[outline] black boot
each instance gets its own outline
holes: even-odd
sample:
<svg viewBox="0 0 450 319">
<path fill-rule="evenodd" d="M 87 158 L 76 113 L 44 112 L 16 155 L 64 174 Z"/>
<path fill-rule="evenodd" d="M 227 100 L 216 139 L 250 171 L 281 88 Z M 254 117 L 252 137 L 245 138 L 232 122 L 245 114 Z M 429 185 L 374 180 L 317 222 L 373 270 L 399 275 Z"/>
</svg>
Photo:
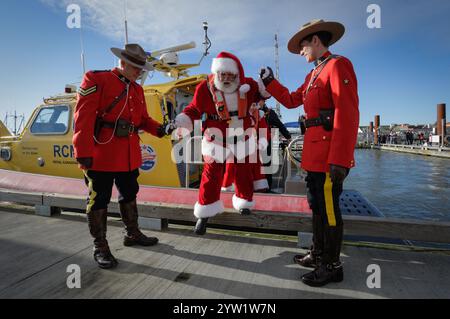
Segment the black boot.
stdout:
<svg viewBox="0 0 450 319">
<path fill-rule="evenodd" d="M 320 287 L 325 285 L 331 282 L 339 282 L 343 281 L 343 268 L 341 263 L 331 264 L 327 264 L 323 263 L 313 271 L 302 276 L 301 281 L 309 286 L 316 287 Z"/>
<path fill-rule="evenodd" d="M 324 263 L 333 264 L 340 263 L 340 255 L 343 237 L 343 225 L 342 224 L 335 226 L 325 226 L 324 246 L 323 259 Z"/>
<path fill-rule="evenodd" d="M 100 268 L 107 269 L 113 268 L 117 266 L 118 262 L 111 253 L 106 239 L 107 221 L 107 209 L 100 209 L 98 210 L 90 211 L 87 215 L 89 229 L 91 234 L 94 238 L 94 259 L 97 263 Z"/>
<path fill-rule="evenodd" d="M 194 228 L 194 232 L 199 235 L 203 235 L 206 233 L 207 225 L 208 218 L 199 218 Z"/>
<path fill-rule="evenodd" d="M 149 246 L 156 245 L 158 242 L 158 238 L 154 237 L 148 237 L 142 233 L 139 229 L 138 224 L 138 216 L 136 200 L 126 203 L 120 203 L 120 211 L 123 223 L 125 224 L 126 235 L 124 236 L 124 240 L 123 242 L 125 246 L 134 246 L 132 245 Z"/>
<path fill-rule="evenodd" d="M 249 215 L 251 214 L 251 210 L 247 208 L 242 208 L 244 209 L 240 209 L 239 211 L 241 215 Z"/>
<path fill-rule="evenodd" d="M 318 251 L 313 249 L 309 251 L 308 250 L 307 254 L 303 254 L 295 255 L 293 259 L 295 263 L 299 264 L 301 266 L 309 268 L 317 268 L 319 259 L 320 259 L 321 251 Z"/>
<path fill-rule="evenodd" d="M 324 228 L 320 215 L 313 213 L 312 219 L 313 229 L 313 244 L 310 251 L 305 255 L 301 254 L 294 256 L 294 262 L 304 267 L 311 268 L 318 268 L 318 259 L 322 258 L 324 243 L 324 232 L 323 228 Z"/>
</svg>

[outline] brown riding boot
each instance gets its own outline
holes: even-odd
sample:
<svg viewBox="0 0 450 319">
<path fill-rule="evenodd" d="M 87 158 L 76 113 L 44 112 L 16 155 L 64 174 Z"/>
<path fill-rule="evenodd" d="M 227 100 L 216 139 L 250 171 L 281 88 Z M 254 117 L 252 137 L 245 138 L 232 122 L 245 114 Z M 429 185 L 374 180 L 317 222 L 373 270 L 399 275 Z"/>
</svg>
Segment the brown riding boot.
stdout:
<svg viewBox="0 0 450 319">
<path fill-rule="evenodd" d="M 138 216 L 136 200 L 126 203 L 120 203 L 120 211 L 122 218 L 123 223 L 125 224 L 126 234 L 124 238 L 124 245 L 127 246 L 139 245 L 144 246 L 150 246 L 154 245 L 158 243 L 158 238 L 154 237 L 148 237 L 142 233 L 139 229 L 138 224 Z"/>
<path fill-rule="evenodd" d="M 107 269 L 113 268 L 117 266 L 118 262 L 111 253 L 106 239 L 107 223 L 107 209 L 100 209 L 98 210 L 94 210 L 87 213 L 88 224 L 89 228 L 91 234 L 94 239 L 94 259 L 97 263 L 100 268 Z"/>
</svg>

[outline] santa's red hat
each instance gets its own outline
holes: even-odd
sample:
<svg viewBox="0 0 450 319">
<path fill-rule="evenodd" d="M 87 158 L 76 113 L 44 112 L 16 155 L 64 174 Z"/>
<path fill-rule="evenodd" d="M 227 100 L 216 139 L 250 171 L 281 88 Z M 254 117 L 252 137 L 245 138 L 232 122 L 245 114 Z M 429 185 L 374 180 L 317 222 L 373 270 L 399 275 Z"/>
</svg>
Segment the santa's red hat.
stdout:
<svg viewBox="0 0 450 319">
<path fill-rule="evenodd" d="M 245 76 L 243 67 L 239 59 L 234 55 L 228 52 L 220 52 L 215 59 L 213 58 L 211 69 L 212 74 L 216 74 L 219 72 L 227 72 L 239 75 L 239 78 L 241 86 L 239 90 L 244 93 L 248 92 L 250 88 L 249 84 L 245 84 Z"/>
</svg>

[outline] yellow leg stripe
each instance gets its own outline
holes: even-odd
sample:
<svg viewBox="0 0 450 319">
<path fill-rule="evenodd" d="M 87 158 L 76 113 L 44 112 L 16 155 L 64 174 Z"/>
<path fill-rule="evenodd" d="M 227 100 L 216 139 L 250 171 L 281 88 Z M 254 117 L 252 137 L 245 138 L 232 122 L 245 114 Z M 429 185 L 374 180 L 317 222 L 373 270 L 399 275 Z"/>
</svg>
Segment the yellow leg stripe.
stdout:
<svg viewBox="0 0 450 319">
<path fill-rule="evenodd" d="M 88 214 L 91 210 L 91 209 L 95 203 L 95 199 L 97 195 L 93 188 L 93 180 L 87 175 L 87 171 L 85 170 L 83 170 L 84 174 L 88 181 L 89 197 L 89 201 L 87 206 L 86 211 Z"/>
<path fill-rule="evenodd" d="M 336 221 L 335 216 L 333 199 L 332 192 L 332 184 L 329 173 L 326 173 L 326 177 L 324 187 L 324 195 L 326 207 L 326 211 L 328 220 L 328 225 L 331 226 L 336 226 Z"/>
</svg>

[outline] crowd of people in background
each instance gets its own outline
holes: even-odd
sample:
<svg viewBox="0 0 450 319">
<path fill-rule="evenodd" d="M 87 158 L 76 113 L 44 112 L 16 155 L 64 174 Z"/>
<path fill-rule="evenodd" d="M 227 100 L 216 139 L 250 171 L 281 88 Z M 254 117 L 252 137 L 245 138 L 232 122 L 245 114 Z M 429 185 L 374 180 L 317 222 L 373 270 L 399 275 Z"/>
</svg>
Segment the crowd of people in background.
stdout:
<svg viewBox="0 0 450 319">
<path fill-rule="evenodd" d="M 431 139 L 432 133 L 427 136 L 424 132 L 420 132 L 416 133 L 412 131 L 400 132 L 396 132 L 392 131 L 387 134 L 382 134 L 378 135 L 378 144 L 395 144 L 418 145 L 422 145 L 427 144 L 431 145 L 432 141 Z"/>
</svg>

